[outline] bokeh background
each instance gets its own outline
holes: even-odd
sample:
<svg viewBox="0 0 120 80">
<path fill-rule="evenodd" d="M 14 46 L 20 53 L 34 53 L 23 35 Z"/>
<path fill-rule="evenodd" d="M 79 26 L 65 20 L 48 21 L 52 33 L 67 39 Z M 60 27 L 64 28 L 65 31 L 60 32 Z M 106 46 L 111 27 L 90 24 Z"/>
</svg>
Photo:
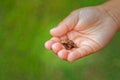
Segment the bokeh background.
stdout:
<svg viewBox="0 0 120 80">
<path fill-rule="evenodd" d="M 91 55 L 79 60 L 72 63 L 64 61 L 60 59 L 51 51 L 49 51 L 44 48 L 44 44 L 46 40 L 47 40 L 51 37 L 49 33 L 49 30 L 54 27 L 72 11 L 79 8 L 90 6 L 94 6 L 102 3 L 106 1 L 104 0 L 0 0 L 0 80 L 120 80 L 120 33 L 117 33 L 116 35 L 110 44 L 98 53 Z"/>
</svg>

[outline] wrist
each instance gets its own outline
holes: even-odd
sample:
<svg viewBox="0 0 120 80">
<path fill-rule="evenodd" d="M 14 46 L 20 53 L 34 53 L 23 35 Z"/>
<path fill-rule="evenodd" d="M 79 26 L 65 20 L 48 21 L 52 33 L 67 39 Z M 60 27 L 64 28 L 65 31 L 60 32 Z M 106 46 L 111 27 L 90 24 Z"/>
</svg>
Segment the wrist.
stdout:
<svg viewBox="0 0 120 80">
<path fill-rule="evenodd" d="M 101 8 L 105 10 L 105 11 L 113 20 L 116 24 L 116 25 L 118 28 L 119 31 L 120 29 L 120 0 L 111 0 L 99 6 L 101 7 Z"/>
</svg>

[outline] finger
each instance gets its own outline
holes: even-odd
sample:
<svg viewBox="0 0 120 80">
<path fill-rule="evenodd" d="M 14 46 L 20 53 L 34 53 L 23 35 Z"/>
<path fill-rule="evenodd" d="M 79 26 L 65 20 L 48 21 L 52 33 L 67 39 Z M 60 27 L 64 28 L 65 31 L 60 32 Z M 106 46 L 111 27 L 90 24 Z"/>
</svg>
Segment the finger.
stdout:
<svg viewBox="0 0 120 80">
<path fill-rule="evenodd" d="M 62 40 L 66 40 L 67 38 L 67 36 L 65 35 L 61 37 L 60 38 L 60 42 L 58 43 L 54 43 L 52 46 L 52 50 L 57 54 L 61 49 L 65 49 L 65 48 L 61 43 Z"/>
<path fill-rule="evenodd" d="M 69 38 L 65 35 L 61 37 L 60 38 L 61 42 L 63 40 L 65 40 Z"/>
<path fill-rule="evenodd" d="M 63 50 L 63 47 L 60 43 L 56 42 L 58 43 L 54 43 L 52 46 L 52 50 L 57 54 L 62 48 Z"/>
<path fill-rule="evenodd" d="M 67 57 L 69 53 L 66 49 L 63 49 L 58 52 L 58 57 L 64 60 L 67 60 Z"/>
<path fill-rule="evenodd" d="M 51 29 L 50 32 L 52 36 L 62 36 L 66 34 L 68 32 L 72 30 L 77 23 L 78 21 L 78 16 L 77 11 L 75 14 L 75 12 L 71 14 L 65 19 L 55 28 Z"/>
<path fill-rule="evenodd" d="M 71 62 L 86 56 L 92 53 L 92 49 L 88 46 L 83 46 L 75 50 L 70 52 L 67 58 L 67 60 Z"/>
<path fill-rule="evenodd" d="M 45 43 L 45 48 L 49 50 L 53 49 L 52 48 L 52 46 L 55 42 L 59 42 L 61 40 L 59 38 L 55 37 L 52 38 Z"/>
<path fill-rule="evenodd" d="M 51 40 L 47 41 L 45 44 L 45 48 L 49 50 L 51 50 L 51 45 L 55 42 Z"/>
</svg>

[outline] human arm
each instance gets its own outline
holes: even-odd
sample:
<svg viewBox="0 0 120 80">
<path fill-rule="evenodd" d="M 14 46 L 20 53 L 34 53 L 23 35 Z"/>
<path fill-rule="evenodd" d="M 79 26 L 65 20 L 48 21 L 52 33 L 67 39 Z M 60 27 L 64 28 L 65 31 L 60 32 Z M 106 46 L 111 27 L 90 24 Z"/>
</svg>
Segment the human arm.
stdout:
<svg viewBox="0 0 120 80">
<path fill-rule="evenodd" d="M 53 37 L 45 43 L 45 47 L 50 50 L 52 50 L 62 59 L 69 61 L 74 61 L 81 58 L 96 52 L 104 48 L 112 39 L 118 30 L 120 29 L 119 24 L 119 4 L 118 5 L 116 4 L 120 1 L 116 0 L 111 0 L 101 5 L 93 7 L 89 7 L 80 9 L 74 11 L 67 17 L 61 22 L 58 25 L 58 26 L 53 29 L 50 30 L 50 33 Z M 66 50 L 64 46 L 61 43 L 62 40 L 66 40 L 64 39 L 68 39 L 73 41 L 78 47 L 70 50 Z M 116 9 L 117 7 L 118 9 L 118 10 Z M 112 4 L 112 8 L 111 6 Z"/>
<path fill-rule="evenodd" d="M 116 23 L 118 27 L 119 31 L 120 29 L 120 0 L 109 0 L 109 1 L 99 6 L 102 8 L 107 12 L 105 13 L 108 13 L 113 19 Z"/>
</svg>

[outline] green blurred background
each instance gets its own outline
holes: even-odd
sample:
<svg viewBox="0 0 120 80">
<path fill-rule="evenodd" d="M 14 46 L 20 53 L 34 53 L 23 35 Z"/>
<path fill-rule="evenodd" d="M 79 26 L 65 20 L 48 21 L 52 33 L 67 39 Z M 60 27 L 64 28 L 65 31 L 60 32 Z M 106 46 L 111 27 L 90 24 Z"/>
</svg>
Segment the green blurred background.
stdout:
<svg viewBox="0 0 120 80">
<path fill-rule="evenodd" d="M 49 30 L 54 27 L 64 18 L 72 11 L 79 8 L 84 7 L 97 5 L 102 3 L 106 1 L 104 0 L 0 0 L 0 80 L 120 80 L 120 48 L 120 33 L 117 33 L 116 35 L 110 44 L 105 48 L 99 52 L 79 60 L 72 63 L 67 62 L 60 59 L 55 55 L 54 55 L 52 51 L 49 51 L 44 48 L 44 42 L 50 38 Z"/>
</svg>

